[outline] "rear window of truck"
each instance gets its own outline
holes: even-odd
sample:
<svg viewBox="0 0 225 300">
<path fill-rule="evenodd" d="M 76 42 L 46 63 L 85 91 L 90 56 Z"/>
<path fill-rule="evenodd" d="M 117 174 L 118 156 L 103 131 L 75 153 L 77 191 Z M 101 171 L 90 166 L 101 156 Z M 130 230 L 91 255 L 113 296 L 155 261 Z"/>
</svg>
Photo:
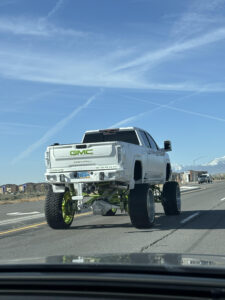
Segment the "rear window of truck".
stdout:
<svg viewBox="0 0 225 300">
<path fill-rule="evenodd" d="M 139 142 L 135 131 L 131 130 L 127 131 L 119 131 L 111 132 L 107 131 L 90 133 L 86 133 L 84 138 L 83 143 L 105 142 L 112 141 L 120 141 L 129 143 L 139 145 Z"/>
</svg>

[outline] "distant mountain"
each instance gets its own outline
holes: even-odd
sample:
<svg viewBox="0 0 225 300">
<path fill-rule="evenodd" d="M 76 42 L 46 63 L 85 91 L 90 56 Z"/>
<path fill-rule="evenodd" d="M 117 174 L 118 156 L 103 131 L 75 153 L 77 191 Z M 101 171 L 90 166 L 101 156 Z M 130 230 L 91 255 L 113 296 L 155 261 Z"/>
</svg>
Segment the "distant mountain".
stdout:
<svg viewBox="0 0 225 300">
<path fill-rule="evenodd" d="M 217 158 L 206 164 L 192 165 L 188 165 L 186 166 L 175 163 L 176 164 L 172 164 L 172 168 L 174 172 L 181 172 L 189 170 L 208 171 L 208 173 L 213 174 L 221 173 L 225 173 L 225 156 L 222 157 L 218 158 Z"/>
<path fill-rule="evenodd" d="M 218 158 L 216 158 L 207 164 L 209 166 L 216 166 L 220 165 L 223 166 L 224 165 L 225 167 L 225 156 Z"/>
</svg>

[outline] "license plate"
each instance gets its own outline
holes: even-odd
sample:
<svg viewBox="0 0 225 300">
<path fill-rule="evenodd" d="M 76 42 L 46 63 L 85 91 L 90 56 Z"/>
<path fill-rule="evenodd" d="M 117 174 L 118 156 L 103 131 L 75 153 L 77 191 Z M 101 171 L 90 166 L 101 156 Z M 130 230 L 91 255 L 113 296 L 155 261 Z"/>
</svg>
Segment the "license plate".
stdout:
<svg viewBox="0 0 225 300">
<path fill-rule="evenodd" d="M 77 172 L 77 178 L 82 178 L 83 179 L 90 178 L 90 173 L 88 172 Z"/>
</svg>

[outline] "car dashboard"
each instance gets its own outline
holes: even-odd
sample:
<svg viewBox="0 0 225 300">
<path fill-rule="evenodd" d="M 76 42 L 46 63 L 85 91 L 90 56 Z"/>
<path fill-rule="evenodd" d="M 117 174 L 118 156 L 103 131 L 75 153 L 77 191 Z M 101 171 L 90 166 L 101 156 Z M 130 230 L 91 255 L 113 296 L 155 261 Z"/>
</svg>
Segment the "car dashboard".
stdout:
<svg viewBox="0 0 225 300">
<path fill-rule="evenodd" d="M 0 275 L 0 299 L 94 299 L 98 298 L 109 299 L 225 299 L 225 279 L 224 272 L 220 270 L 212 272 L 209 270 L 204 271 L 199 268 L 194 268 L 194 271 L 188 268 L 181 268 L 173 270 L 173 268 L 162 268 L 122 266 L 98 266 L 88 265 L 82 266 L 62 265 L 64 266 L 54 265 L 48 266 L 44 265 L 30 266 L 5 266 L 1 268 Z"/>
</svg>

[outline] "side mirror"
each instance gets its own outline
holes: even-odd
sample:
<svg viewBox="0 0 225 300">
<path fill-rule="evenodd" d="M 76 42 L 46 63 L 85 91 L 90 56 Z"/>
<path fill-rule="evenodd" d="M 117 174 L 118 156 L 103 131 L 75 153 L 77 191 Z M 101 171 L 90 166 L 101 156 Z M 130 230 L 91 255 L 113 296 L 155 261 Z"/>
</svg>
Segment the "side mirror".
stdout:
<svg viewBox="0 0 225 300">
<path fill-rule="evenodd" d="M 171 151 L 172 151 L 172 149 L 171 142 L 169 141 L 164 141 L 164 149 L 166 152 Z"/>
</svg>

